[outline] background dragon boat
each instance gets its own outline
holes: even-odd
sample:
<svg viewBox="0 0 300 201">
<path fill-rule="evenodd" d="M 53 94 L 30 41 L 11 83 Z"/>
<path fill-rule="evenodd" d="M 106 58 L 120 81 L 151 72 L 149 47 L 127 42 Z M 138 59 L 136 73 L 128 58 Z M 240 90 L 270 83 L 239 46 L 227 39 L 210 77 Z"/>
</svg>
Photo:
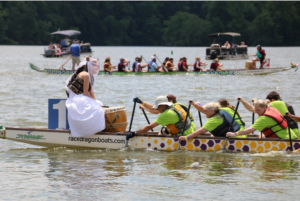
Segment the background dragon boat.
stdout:
<svg viewBox="0 0 300 201">
<path fill-rule="evenodd" d="M 36 145 L 48 147 L 83 147 L 92 148 L 115 149 L 121 149 L 125 147 L 126 139 L 126 132 L 100 132 L 94 135 L 87 137 L 73 137 L 68 129 L 61 130 L 57 129 L 37 128 L 8 127 L 0 132 L 0 138 Z M 201 135 L 200 137 L 186 141 L 178 142 L 178 136 L 159 136 L 157 132 L 149 132 L 130 139 L 128 145 L 130 148 L 139 149 L 149 149 L 167 151 L 176 151 L 179 143 L 181 144 L 180 148 L 183 150 L 196 151 L 221 151 L 226 141 L 224 137 L 210 137 L 210 134 Z M 242 152 L 263 153 L 273 151 L 286 151 L 290 150 L 290 141 L 282 139 L 263 139 L 257 138 L 257 135 L 251 135 L 246 138 L 230 138 L 226 144 L 225 148 L 227 151 Z M 300 140 L 292 140 L 294 150 L 300 148 Z"/>
<path fill-rule="evenodd" d="M 261 75 L 280 72 L 286 71 L 291 69 L 294 67 L 275 67 L 275 68 L 253 69 L 227 69 L 224 71 L 218 71 L 196 72 L 192 72 L 194 71 L 188 72 L 127 72 L 117 72 L 108 73 L 110 72 L 99 71 L 99 75 Z M 61 69 L 63 70 L 57 69 L 42 69 L 38 67 L 31 63 L 30 62 L 29 67 L 33 70 L 34 70 L 38 72 L 42 72 L 50 74 L 69 75 L 73 74 L 76 71 Z"/>
</svg>

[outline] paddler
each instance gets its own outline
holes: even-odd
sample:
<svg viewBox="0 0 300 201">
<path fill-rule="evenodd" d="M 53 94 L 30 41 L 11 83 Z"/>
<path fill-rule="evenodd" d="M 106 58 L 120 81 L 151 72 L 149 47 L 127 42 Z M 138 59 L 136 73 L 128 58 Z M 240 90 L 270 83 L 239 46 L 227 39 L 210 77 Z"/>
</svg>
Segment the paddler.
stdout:
<svg viewBox="0 0 300 201">
<path fill-rule="evenodd" d="M 220 103 L 216 102 L 212 102 L 208 103 L 203 106 L 199 105 L 200 104 L 195 104 L 193 100 L 190 100 L 191 105 L 192 105 L 199 111 L 200 111 L 205 114 L 208 119 L 204 125 L 199 129 L 193 133 L 187 136 L 181 136 L 179 139 L 180 141 L 189 139 L 194 138 L 200 135 L 204 134 L 208 131 L 215 137 L 225 137 L 227 132 L 229 131 L 230 125 L 232 121 L 232 116 L 224 110 L 221 110 L 221 106 Z M 241 126 L 238 124 L 236 120 L 235 120 L 232 127 L 233 131 L 235 132 L 239 130 Z"/>
<path fill-rule="evenodd" d="M 188 135 L 194 132 L 195 131 L 191 125 L 191 123 L 188 119 L 186 126 L 184 124 L 187 113 L 183 108 L 178 105 L 174 105 L 170 102 L 168 100 L 166 96 L 160 96 L 155 99 L 155 104 L 152 109 L 156 109 L 161 113 L 159 117 L 153 122 L 139 130 L 135 132 L 130 132 L 126 135 L 127 140 L 137 135 L 139 135 L 145 133 L 159 125 L 165 126 L 168 128 L 164 131 L 168 131 L 170 135 L 180 135 L 183 128 L 184 130 L 183 135 Z M 133 101 L 137 103 L 139 103 L 146 107 L 149 107 L 148 103 L 141 101 L 137 96 Z M 167 133 L 161 133 L 161 132 L 158 134 L 169 134 Z"/>
<path fill-rule="evenodd" d="M 205 70 L 205 69 L 200 66 L 202 66 L 206 65 L 206 61 L 202 62 L 199 60 L 202 58 L 199 57 L 194 58 L 196 59 L 195 63 L 194 64 L 194 72 L 198 72 L 201 71 L 205 72 L 208 70 Z"/>
<path fill-rule="evenodd" d="M 138 57 L 137 60 L 135 67 L 135 71 L 132 72 L 143 72 L 143 70 L 141 70 L 149 65 L 148 63 L 146 64 L 141 64 L 142 60 L 142 56 L 140 57 Z"/>
<path fill-rule="evenodd" d="M 161 66 L 160 66 L 156 63 L 156 59 L 155 54 L 151 57 L 151 61 L 147 62 L 149 63 L 148 68 L 148 72 L 159 72 L 161 68 Z"/>
<path fill-rule="evenodd" d="M 286 120 L 280 113 L 277 109 L 270 106 L 268 100 L 264 101 L 263 100 L 259 100 L 259 101 L 254 102 L 254 111 L 253 112 L 257 113 L 259 117 L 258 117 L 253 125 L 249 128 L 236 132 L 228 132 L 226 136 L 229 137 L 235 136 L 246 135 L 253 133 L 257 130 L 262 132 L 262 134 L 258 136 L 260 137 L 265 138 L 274 138 L 289 139 L 289 131 L 291 135 L 291 139 L 296 139 L 297 135 L 294 133 L 292 129 L 288 129 L 288 124 Z M 245 101 L 240 97 L 239 96 L 238 101 L 242 102 L 244 106 L 248 109 L 253 107 L 248 103 Z"/>
<path fill-rule="evenodd" d="M 168 72 L 172 72 L 176 71 L 176 66 L 173 64 L 174 60 L 173 58 L 170 58 L 169 61 L 166 62 L 165 67 L 167 68 Z"/>
<path fill-rule="evenodd" d="M 173 94 L 169 94 L 165 97 L 167 97 L 169 103 L 170 101 L 173 105 L 174 106 L 178 105 L 183 108 L 186 112 L 188 111 L 188 107 L 185 105 L 181 103 L 178 103 L 176 99 L 176 96 L 172 95 Z M 154 106 L 152 104 L 148 103 L 143 105 L 141 103 L 139 106 L 140 109 L 144 109 L 153 114 L 159 114 L 161 113 L 157 110 L 159 109 L 153 109 Z M 190 115 L 189 114 L 189 118 L 191 122 L 191 126 L 192 126 L 194 130 L 196 130 L 196 126 L 194 122 L 194 118 L 193 117 L 191 111 L 189 111 Z"/>
<path fill-rule="evenodd" d="M 110 57 L 106 57 L 105 61 L 104 62 L 104 71 L 106 72 L 110 72 L 111 73 L 114 71 L 111 69 L 115 69 L 116 67 L 117 66 L 112 66 L 110 62 L 111 58 L 110 60 Z"/>
<path fill-rule="evenodd" d="M 125 61 L 125 59 L 124 58 L 120 58 L 120 61 L 118 65 L 118 72 L 131 72 L 128 70 L 126 70 L 126 65 L 127 67 L 130 61 Z"/>
</svg>

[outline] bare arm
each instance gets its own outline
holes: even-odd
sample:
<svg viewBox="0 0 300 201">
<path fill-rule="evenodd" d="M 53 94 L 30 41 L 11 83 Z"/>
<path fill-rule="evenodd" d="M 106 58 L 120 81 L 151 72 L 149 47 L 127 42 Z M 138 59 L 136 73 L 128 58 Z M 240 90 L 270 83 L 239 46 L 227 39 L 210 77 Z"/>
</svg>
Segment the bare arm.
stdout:
<svg viewBox="0 0 300 201">
<path fill-rule="evenodd" d="M 192 105 L 196 108 L 199 112 L 204 113 L 204 109 L 203 106 L 200 105 L 195 103 L 194 102 L 193 100 L 189 100 L 189 101 L 191 104 Z"/>
<path fill-rule="evenodd" d="M 248 128 L 238 132 L 239 137 L 240 136 L 243 135 L 247 135 L 253 133 L 255 130 L 256 132 L 256 129 L 249 127 L 251 128 Z M 226 137 L 236 136 L 234 132 L 227 132 Z"/>
<path fill-rule="evenodd" d="M 288 111 L 285 113 L 285 116 L 287 116 L 291 118 L 293 120 L 297 122 L 300 122 L 300 117 L 295 115 L 290 114 Z"/>
<path fill-rule="evenodd" d="M 78 77 L 82 79 L 83 79 L 83 93 L 84 95 L 89 97 L 92 98 L 93 98 L 90 94 L 89 90 L 88 92 L 89 88 L 89 84 L 90 86 L 89 79 L 89 74 L 86 72 L 82 72 L 80 73 L 79 73 Z"/>
<path fill-rule="evenodd" d="M 238 97 L 238 101 L 242 102 L 242 103 L 248 111 L 252 112 L 252 113 L 256 112 L 254 110 L 254 106 L 251 105 L 240 97 Z"/>
<path fill-rule="evenodd" d="M 137 131 L 137 135 L 145 133 L 157 126 L 160 125 L 155 122 L 152 122 L 152 123 L 146 126 L 145 126 L 141 129 Z"/>
<path fill-rule="evenodd" d="M 140 109 L 144 109 L 153 114 L 159 114 L 160 112 L 156 109 L 151 108 L 153 107 L 153 105 L 145 102 L 143 104 L 145 105 L 140 104 Z"/>
</svg>

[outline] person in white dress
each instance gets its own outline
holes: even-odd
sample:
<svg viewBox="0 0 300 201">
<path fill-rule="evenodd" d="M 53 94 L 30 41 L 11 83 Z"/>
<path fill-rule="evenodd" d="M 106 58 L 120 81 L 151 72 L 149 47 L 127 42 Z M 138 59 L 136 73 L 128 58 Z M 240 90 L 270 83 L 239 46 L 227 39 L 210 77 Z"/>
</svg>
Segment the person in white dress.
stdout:
<svg viewBox="0 0 300 201">
<path fill-rule="evenodd" d="M 100 69 L 99 60 L 87 57 L 86 61 L 81 62 L 78 69 L 76 71 L 66 82 L 66 87 L 68 98 L 66 102 L 66 106 L 68 110 L 68 120 L 72 136 L 77 137 L 84 137 L 92 135 L 96 133 L 105 129 L 105 116 L 104 112 L 102 108 L 103 105 L 101 101 L 96 100 L 94 92 L 95 92 L 95 79 Z"/>
</svg>

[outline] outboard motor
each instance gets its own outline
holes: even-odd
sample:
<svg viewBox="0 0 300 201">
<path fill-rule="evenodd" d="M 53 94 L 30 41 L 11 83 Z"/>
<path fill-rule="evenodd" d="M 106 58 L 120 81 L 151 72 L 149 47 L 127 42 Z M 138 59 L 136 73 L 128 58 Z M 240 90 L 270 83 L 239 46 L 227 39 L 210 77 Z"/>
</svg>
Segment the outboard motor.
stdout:
<svg viewBox="0 0 300 201">
<path fill-rule="evenodd" d="M 217 58 L 217 51 L 215 50 L 211 50 L 210 55 L 210 59 L 213 59 Z"/>
</svg>

